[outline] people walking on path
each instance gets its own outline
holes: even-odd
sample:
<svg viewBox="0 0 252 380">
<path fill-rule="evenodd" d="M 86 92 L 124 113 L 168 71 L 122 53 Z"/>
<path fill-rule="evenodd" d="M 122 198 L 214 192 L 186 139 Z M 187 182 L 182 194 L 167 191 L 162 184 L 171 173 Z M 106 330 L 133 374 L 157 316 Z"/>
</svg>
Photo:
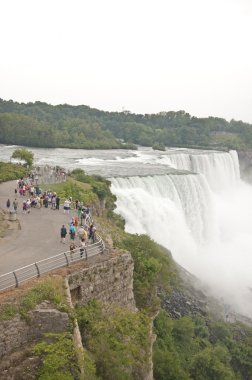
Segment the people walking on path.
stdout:
<svg viewBox="0 0 252 380">
<path fill-rule="evenodd" d="M 56 196 L 56 210 L 59 210 L 60 203 L 60 199 L 59 196 Z"/>
<path fill-rule="evenodd" d="M 15 199 L 13 202 L 13 207 L 15 212 L 17 213 L 18 202 L 16 198 Z"/>
<path fill-rule="evenodd" d="M 65 239 L 67 234 L 67 230 L 65 226 L 66 225 L 62 225 L 60 232 L 61 238 L 61 243 L 65 244 Z"/>
<path fill-rule="evenodd" d="M 23 201 L 23 213 L 26 214 L 27 209 L 27 205 L 26 201 Z"/>
<path fill-rule="evenodd" d="M 83 226 L 80 226 L 77 231 L 77 234 L 81 242 L 82 239 L 87 240 L 87 233 Z"/>
<path fill-rule="evenodd" d="M 7 210 L 9 211 L 11 203 L 10 204 L 10 199 L 8 199 L 6 203 Z"/>
<path fill-rule="evenodd" d="M 71 202 L 71 200 L 67 199 L 64 201 L 64 207 L 63 205 L 64 210 L 64 214 L 65 212 L 69 214 Z"/>
<path fill-rule="evenodd" d="M 55 192 L 52 196 L 51 201 L 51 207 L 54 211 L 56 208 L 56 195 Z"/>
</svg>

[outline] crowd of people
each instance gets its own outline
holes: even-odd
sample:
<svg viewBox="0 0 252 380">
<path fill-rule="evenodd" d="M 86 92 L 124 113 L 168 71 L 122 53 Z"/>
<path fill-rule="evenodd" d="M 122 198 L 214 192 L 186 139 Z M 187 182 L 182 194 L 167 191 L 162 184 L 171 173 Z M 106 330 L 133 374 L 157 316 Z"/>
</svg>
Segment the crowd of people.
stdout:
<svg viewBox="0 0 252 380">
<path fill-rule="evenodd" d="M 17 182 L 16 186 L 14 190 L 15 194 L 15 198 L 12 202 L 8 198 L 6 204 L 7 210 L 10 211 L 12 207 L 13 212 L 17 213 L 19 204 L 21 204 L 22 212 L 25 214 L 29 214 L 32 208 L 36 208 L 40 209 L 45 208 L 49 208 L 53 210 L 58 210 L 63 209 L 63 212 L 69 214 L 72 209 L 76 215 L 72 217 L 68 224 L 62 224 L 60 231 L 60 242 L 65 244 L 67 235 L 69 236 L 69 250 L 72 259 L 73 257 L 73 252 L 79 249 L 81 259 L 82 257 L 87 258 L 87 252 L 86 248 L 88 244 L 93 244 L 96 240 L 96 228 L 93 222 L 90 207 L 79 200 L 73 200 L 72 197 L 67 198 L 62 202 L 56 192 L 48 191 L 42 191 L 36 183 L 34 183 L 35 177 L 31 176 L 28 178 L 20 178 Z"/>
<path fill-rule="evenodd" d="M 71 256 L 71 259 L 73 259 L 73 253 L 78 247 L 80 250 L 80 257 L 83 259 L 84 253 L 87 260 L 87 252 L 86 248 L 88 244 L 95 243 L 96 239 L 96 228 L 93 223 L 91 217 L 89 209 L 88 216 L 88 220 L 84 215 L 80 221 L 79 216 L 72 217 L 69 224 L 69 231 L 65 224 L 63 224 L 60 230 L 61 243 L 66 244 L 66 237 L 69 233 L 70 242 L 70 246 L 69 248 Z M 87 209 L 86 207 L 81 208 L 81 213 L 84 214 Z M 79 206 L 80 208 L 83 206 Z"/>
<path fill-rule="evenodd" d="M 34 184 L 34 180 L 33 176 L 25 179 L 21 178 L 17 181 L 17 185 L 15 189 L 15 195 L 16 197 L 12 204 L 15 211 L 17 211 L 18 202 L 17 198 L 19 193 L 19 198 L 21 199 L 22 209 L 25 214 L 30 212 L 32 208 L 42 208 L 43 206 L 46 208 L 51 207 L 52 209 L 59 210 L 60 203 L 60 199 L 55 192 L 49 191 L 44 191 L 44 192 L 40 189 L 38 185 Z M 9 210 L 11 206 L 11 202 L 8 198 L 6 205 Z"/>
</svg>

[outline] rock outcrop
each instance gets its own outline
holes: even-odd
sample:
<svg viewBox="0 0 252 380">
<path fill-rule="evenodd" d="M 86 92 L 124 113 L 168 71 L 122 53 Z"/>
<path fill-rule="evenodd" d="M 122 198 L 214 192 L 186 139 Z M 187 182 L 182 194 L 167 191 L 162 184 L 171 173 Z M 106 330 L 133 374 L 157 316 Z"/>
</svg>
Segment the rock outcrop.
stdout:
<svg viewBox="0 0 252 380">
<path fill-rule="evenodd" d="M 236 153 L 238 153 L 240 168 L 241 178 L 247 182 L 250 182 L 248 183 L 252 184 L 252 151 L 250 150 L 239 151 Z"/>
</svg>

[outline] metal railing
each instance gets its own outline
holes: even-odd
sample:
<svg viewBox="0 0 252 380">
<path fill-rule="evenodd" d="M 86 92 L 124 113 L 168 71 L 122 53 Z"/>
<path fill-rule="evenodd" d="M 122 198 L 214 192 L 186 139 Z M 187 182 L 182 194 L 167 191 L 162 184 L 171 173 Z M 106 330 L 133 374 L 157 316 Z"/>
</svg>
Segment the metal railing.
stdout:
<svg viewBox="0 0 252 380">
<path fill-rule="evenodd" d="M 33 278 L 39 277 L 43 274 L 59 268 L 69 266 L 74 263 L 82 260 L 86 260 L 91 257 L 101 254 L 105 253 L 106 248 L 103 241 L 100 236 L 96 235 L 96 240 L 93 244 L 88 244 L 84 249 L 84 251 L 81 251 L 81 247 L 76 248 L 72 251 L 67 251 L 53 256 L 46 259 L 42 260 L 36 262 L 8 273 L 0 275 L 0 291 L 2 291 L 11 288 L 17 287 L 23 282 Z"/>
</svg>

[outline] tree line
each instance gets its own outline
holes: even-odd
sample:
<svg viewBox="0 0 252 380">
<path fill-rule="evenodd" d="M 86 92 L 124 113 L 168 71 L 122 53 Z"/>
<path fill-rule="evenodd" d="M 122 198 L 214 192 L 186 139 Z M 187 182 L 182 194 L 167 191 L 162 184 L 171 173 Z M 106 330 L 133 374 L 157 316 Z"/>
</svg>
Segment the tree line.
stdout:
<svg viewBox="0 0 252 380">
<path fill-rule="evenodd" d="M 252 125 L 241 121 L 232 120 L 229 122 L 222 118 L 213 117 L 203 118 L 194 117 L 184 111 L 176 111 L 162 112 L 155 114 L 135 114 L 128 111 L 120 112 L 105 112 L 85 105 L 73 106 L 66 104 L 54 106 L 46 103 L 37 101 L 33 103 L 21 103 L 0 99 L 0 143 L 39 147 L 57 147 L 91 149 L 117 149 L 134 148 L 138 145 L 149 146 L 162 150 L 167 146 L 194 147 L 224 149 L 252 149 Z"/>
</svg>

